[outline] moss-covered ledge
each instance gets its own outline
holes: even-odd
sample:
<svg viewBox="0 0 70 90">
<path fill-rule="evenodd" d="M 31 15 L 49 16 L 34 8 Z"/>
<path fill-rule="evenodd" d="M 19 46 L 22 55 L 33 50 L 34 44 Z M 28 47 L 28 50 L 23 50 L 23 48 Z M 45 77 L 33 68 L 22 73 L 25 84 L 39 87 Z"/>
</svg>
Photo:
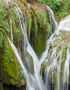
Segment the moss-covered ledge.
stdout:
<svg viewBox="0 0 70 90">
<path fill-rule="evenodd" d="M 20 47 L 19 45 L 21 41 L 23 38 L 23 36 L 20 23 L 19 20 L 18 14 L 17 13 L 15 8 L 14 10 L 14 6 L 10 7 L 7 5 L 5 1 L 1 2 L 0 0 L 0 80 L 2 83 L 2 84 L 4 83 L 9 84 L 16 85 L 20 86 L 20 83 L 23 82 L 24 82 L 22 85 L 24 84 L 25 86 L 25 81 L 24 77 L 25 76 L 21 77 L 20 67 L 18 63 L 14 53 L 8 41 L 7 37 L 11 38 L 11 27 L 10 18 L 12 22 L 12 30 L 14 35 L 13 40 L 14 38 L 14 43 L 18 48 L 20 51 L 21 53 Z"/>
<path fill-rule="evenodd" d="M 4 83 L 8 85 L 10 84 L 13 85 L 17 85 L 18 87 L 23 85 L 24 86 L 26 82 L 25 83 L 25 79 L 23 75 L 22 77 L 20 71 L 20 66 L 17 61 L 16 57 L 13 51 L 13 49 L 12 49 L 7 37 L 7 35 L 4 30 L 5 29 L 0 28 L 0 51 L 1 49 L 0 54 L 0 81 L 3 85 Z"/>
</svg>

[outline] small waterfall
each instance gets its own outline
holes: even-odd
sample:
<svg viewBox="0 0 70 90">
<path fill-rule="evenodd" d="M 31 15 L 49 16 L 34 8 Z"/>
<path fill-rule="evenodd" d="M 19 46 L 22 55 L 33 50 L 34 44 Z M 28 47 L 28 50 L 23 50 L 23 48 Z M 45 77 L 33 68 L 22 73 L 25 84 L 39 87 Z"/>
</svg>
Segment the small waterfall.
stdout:
<svg viewBox="0 0 70 90">
<path fill-rule="evenodd" d="M 49 43 L 50 45 L 50 41 L 51 43 L 54 37 L 57 38 L 55 36 L 59 34 L 61 30 L 62 31 L 70 31 L 70 15 L 64 18 L 64 19 L 60 21 L 58 26 L 54 33 L 53 33 L 47 41 L 46 49 L 45 50 L 42 55 L 40 59 L 40 65 L 45 59 L 48 60 L 47 58 L 48 54 L 48 52 L 50 47 Z"/>
<path fill-rule="evenodd" d="M 31 74 L 29 74 L 29 77 L 33 80 L 32 82 L 34 83 L 34 85 L 32 85 L 32 86 L 30 85 L 30 88 L 28 90 L 32 90 L 30 89 L 31 87 L 34 86 L 34 90 L 43 90 L 43 89 L 46 90 L 42 80 L 43 81 L 41 75 L 40 74 L 39 60 L 32 47 L 31 47 L 31 45 L 29 44 L 28 37 L 27 38 L 26 23 L 25 23 L 25 17 L 23 15 L 22 11 L 20 9 L 18 6 L 15 6 L 17 12 L 19 17 L 19 20 L 21 25 L 21 28 L 24 35 L 24 40 L 26 42 L 27 45 L 26 45 L 26 52 L 28 52 L 29 54 L 32 58 L 34 63 L 34 75 Z M 27 58 L 29 59 L 26 54 L 26 60 Z M 31 80 L 28 80 L 31 81 Z M 21 63 L 20 64 L 21 65 Z M 36 82 L 34 83 L 34 82 Z M 12 47 L 13 48 L 13 47 Z M 27 62 L 28 63 L 28 62 Z M 36 84 L 35 84 L 36 83 Z M 36 85 L 36 86 L 35 86 Z"/>
<path fill-rule="evenodd" d="M 53 26 L 54 32 L 57 28 L 58 24 L 55 18 L 54 14 L 52 10 L 49 6 L 46 6 L 49 13 L 50 19 L 50 21 Z"/>
<path fill-rule="evenodd" d="M 23 69 L 25 77 L 29 77 L 28 76 L 27 72 L 24 66 L 20 55 L 17 49 L 13 43 L 11 42 L 9 38 L 8 39 L 8 40 L 13 50 L 16 57 L 18 61 L 21 66 L 22 70 Z"/>
<path fill-rule="evenodd" d="M 11 37 L 11 41 L 13 44 L 13 35 L 12 26 L 12 22 L 10 18 L 10 25 Z"/>
<path fill-rule="evenodd" d="M 31 82 L 29 74 L 26 69 L 24 64 L 23 63 L 20 55 L 17 49 L 13 43 L 12 43 L 8 37 L 7 37 L 10 44 L 12 48 L 17 59 L 20 65 L 24 75 L 27 81 L 27 86 L 28 90 L 37 90 L 33 88 L 30 84 Z M 35 84 L 35 83 L 34 82 L 34 84 Z"/>
<path fill-rule="evenodd" d="M 56 52 L 57 51 L 57 48 L 54 48 L 52 52 L 51 58 L 52 57 L 52 63 L 46 68 L 47 75 L 46 76 L 48 77 L 46 78 L 46 85 L 47 85 L 47 89 L 51 90 L 49 87 L 49 84 L 48 84 L 49 81 L 47 81 L 48 80 L 47 78 L 49 78 L 50 75 L 51 74 L 51 82 L 52 82 L 52 84 L 55 82 L 56 82 L 55 85 L 56 88 L 54 88 L 54 86 L 52 85 L 52 90 L 54 88 L 54 90 L 60 90 L 60 67 L 61 67 L 61 59 L 62 59 L 62 56 L 61 56 L 62 55 L 62 52 L 60 51 L 57 56 L 56 55 L 57 53 Z M 56 79 L 57 81 L 54 81 L 54 74 L 56 76 Z M 58 64 L 58 62 L 57 62 L 58 58 L 61 58 L 59 60 L 60 63 Z M 56 72 L 56 73 L 55 73 Z M 56 74 L 56 75 L 55 74 Z"/>
<path fill-rule="evenodd" d="M 57 54 L 57 48 L 64 43 L 63 41 L 60 43 L 59 43 L 58 47 L 52 47 L 52 52 L 49 57 L 50 47 L 51 43 L 54 42 L 54 41 L 60 33 L 61 31 L 70 32 L 70 16 L 68 16 L 61 21 L 60 22 L 57 29 L 51 36 L 48 40 L 47 42 L 47 46 L 40 59 L 40 66 L 42 62 L 45 61 L 46 61 L 47 65 L 46 67 L 45 74 L 47 90 L 68 90 L 69 78 L 69 69 L 70 55 L 69 56 L 70 52 L 70 50 L 68 47 L 67 52 L 67 57 L 64 64 L 63 79 L 62 81 L 64 82 L 62 84 L 61 81 L 60 77 L 61 79 L 60 72 L 61 74 L 61 69 L 62 55 L 62 51 L 60 50 Z M 52 82 L 51 85 L 52 83 L 52 87 L 51 88 L 49 82 Z M 52 60 L 50 64 L 49 62 L 51 56 L 51 60 Z M 49 81 L 49 77 L 51 77 L 51 81 Z M 53 85 L 54 83 L 55 81 L 55 86 Z M 64 85 L 66 82 L 66 86 Z M 56 77 L 56 81 L 55 79 Z M 63 85 L 63 89 L 62 87 Z"/>
<path fill-rule="evenodd" d="M 66 82 L 66 84 L 63 88 L 63 90 L 68 90 L 69 78 L 69 70 L 70 58 L 70 47 L 68 47 L 67 49 L 67 53 L 66 57 L 67 55 L 64 67 L 64 71 L 63 80 L 64 85 Z"/>
<path fill-rule="evenodd" d="M 58 31 L 62 29 L 64 31 L 70 31 L 70 15 L 66 17 L 65 18 L 65 19 L 61 21 L 58 27 Z"/>
</svg>

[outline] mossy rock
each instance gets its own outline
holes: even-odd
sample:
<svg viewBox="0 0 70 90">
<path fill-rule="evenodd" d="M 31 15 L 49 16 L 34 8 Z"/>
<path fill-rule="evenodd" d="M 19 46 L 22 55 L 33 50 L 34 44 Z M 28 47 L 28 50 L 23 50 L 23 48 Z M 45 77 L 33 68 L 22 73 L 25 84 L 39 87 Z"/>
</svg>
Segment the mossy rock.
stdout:
<svg viewBox="0 0 70 90">
<path fill-rule="evenodd" d="M 25 4 L 23 8 L 21 6 L 22 11 L 25 12 L 26 22 L 27 26 L 27 30 L 28 38 L 30 42 L 30 43 L 38 56 L 40 57 L 43 51 L 45 50 L 46 46 L 46 41 L 48 37 L 52 34 L 52 25 L 50 24 L 48 12 L 41 3 L 35 2 L 34 2 L 30 4 L 27 3 L 26 7 Z"/>
<path fill-rule="evenodd" d="M 9 35 L 9 29 L 10 25 L 9 27 L 9 21 L 7 17 L 9 17 L 9 15 L 8 10 L 4 4 L 5 3 L 0 3 L 0 28 L 3 28 Z"/>
<path fill-rule="evenodd" d="M 42 3 L 46 3 L 46 0 L 38 0 L 38 2 Z"/>
<path fill-rule="evenodd" d="M 3 31 L 2 33 L 0 28 L 0 34 L 1 34 L 0 38 L 4 38 L 2 40 L 2 50 L 0 62 L 0 75 L 1 75 L 0 79 L 4 80 L 2 81 L 3 83 L 14 84 L 18 84 L 19 80 L 20 80 L 19 77 L 19 65 L 13 51 L 7 39 L 7 38 L 3 33 Z M 2 77 L 2 78 L 1 79 L 1 77 Z"/>
<path fill-rule="evenodd" d="M 20 23 L 18 14 L 15 8 L 16 7 L 12 7 L 9 12 L 10 14 L 10 18 L 12 22 L 11 21 L 13 34 L 14 44 L 17 46 L 23 37 L 23 33 L 22 32 Z M 10 27 L 11 27 L 11 26 L 10 25 Z"/>
<path fill-rule="evenodd" d="M 33 3 L 34 2 L 38 0 L 27 0 L 27 2 Z"/>
<path fill-rule="evenodd" d="M 30 39 L 29 39 L 32 46 L 38 56 L 40 57 L 40 56 L 45 49 L 46 47 L 46 41 L 48 37 L 52 31 L 52 28 L 48 18 L 48 12 L 43 8 L 45 7 L 41 6 L 43 5 L 36 2 L 32 5 L 31 6 L 30 10 L 31 12 L 29 14 L 28 18 L 27 16 L 27 24 L 28 26 L 26 27 L 29 27 L 28 31 L 30 31 L 29 35 Z M 29 22 L 29 26 L 28 24 Z"/>
<path fill-rule="evenodd" d="M 33 48 L 38 56 L 40 57 L 43 51 L 45 50 L 46 46 L 46 41 L 48 37 L 52 34 L 52 25 L 50 24 L 48 12 L 49 11 L 45 10 L 44 6 L 40 3 L 36 1 L 35 2 L 28 4 L 30 3 L 26 3 L 26 6 L 25 3 L 18 3 L 19 6 L 22 10 L 24 14 L 25 12 L 24 16 L 25 14 L 27 27 L 28 38 Z M 20 0 L 17 1 L 22 2 Z"/>
<path fill-rule="evenodd" d="M 4 2 L 0 2 L 0 29 L 1 27 L 0 32 L 0 79 L 2 82 L 3 83 L 11 84 L 16 85 L 18 85 L 20 80 L 21 80 L 20 73 L 20 67 L 18 63 L 15 55 L 10 45 L 6 36 L 8 36 L 10 39 L 11 35 L 11 28 L 10 24 L 11 26 L 10 20 L 11 18 L 12 24 L 12 29 L 14 37 L 14 43 L 18 48 L 20 51 L 20 47 L 18 47 L 20 43 L 23 38 L 23 34 L 21 29 L 21 25 L 20 24 L 18 15 L 15 8 L 13 7 L 15 6 L 9 7 L 8 4 L 6 4 L 5 0 Z"/>
<path fill-rule="evenodd" d="M 67 49 L 70 45 L 70 32 L 62 31 L 61 30 L 59 34 L 54 36 L 54 37 L 50 43 L 49 46 L 50 44 L 50 46 L 47 58 L 48 58 L 48 62 L 47 62 L 45 67 L 45 65 L 43 62 L 44 66 L 43 64 L 42 69 L 46 67 L 46 69 L 47 70 L 46 73 L 48 73 L 48 77 L 53 86 L 54 90 L 58 89 L 57 88 L 58 76 L 59 71 L 58 73 L 59 69 L 59 64 L 60 66 L 60 86 L 64 84 L 63 81 L 64 70 L 64 66 L 66 61 Z M 56 53 L 53 54 L 54 50 L 55 52 L 54 48 L 56 48 Z M 56 58 L 53 57 L 54 55 L 55 57 Z M 67 81 L 64 82 L 67 83 Z M 70 73 L 69 76 L 70 78 Z M 54 59 L 54 63 L 53 61 Z M 57 65 L 56 63 L 57 61 Z M 70 80 L 69 81 L 70 83 Z"/>
<path fill-rule="evenodd" d="M 67 0 L 47 0 L 46 2 L 52 9 L 53 10 L 57 20 L 58 20 L 58 21 L 62 19 L 66 16 L 70 14 L 70 0 L 69 1 Z"/>
</svg>

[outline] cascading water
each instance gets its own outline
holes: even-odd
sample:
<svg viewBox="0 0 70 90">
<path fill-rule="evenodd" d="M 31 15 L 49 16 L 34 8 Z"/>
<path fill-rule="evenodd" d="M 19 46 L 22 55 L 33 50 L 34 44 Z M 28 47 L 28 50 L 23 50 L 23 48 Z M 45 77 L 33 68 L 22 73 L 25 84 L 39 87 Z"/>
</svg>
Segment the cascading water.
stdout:
<svg viewBox="0 0 70 90">
<path fill-rule="evenodd" d="M 36 90 L 34 88 L 30 86 L 30 80 L 31 82 L 29 74 L 26 69 L 23 63 L 20 55 L 17 49 L 13 43 L 11 42 L 9 38 L 8 39 L 8 40 L 13 50 L 18 61 L 21 66 L 21 68 L 25 77 L 27 81 L 27 86 L 28 90 Z M 35 83 L 34 82 L 34 84 L 35 84 Z"/>
<path fill-rule="evenodd" d="M 62 29 L 64 31 L 70 31 L 70 15 L 66 17 L 65 18 L 65 19 L 60 22 L 58 29 L 58 31 Z"/>
<path fill-rule="evenodd" d="M 21 67 L 23 70 L 27 80 L 27 88 L 28 90 L 43 90 L 43 89 L 46 90 L 42 80 L 43 81 L 41 75 L 40 75 L 39 60 L 38 60 L 38 57 L 36 55 L 30 44 L 29 44 L 28 38 L 27 39 L 26 24 L 25 24 L 25 17 L 23 16 L 22 12 L 20 9 L 17 5 L 15 7 L 18 14 L 20 23 L 21 25 L 21 28 L 24 35 L 24 41 L 27 45 L 24 48 L 26 48 L 26 53 L 28 53 L 32 58 L 34 63 L 34 74 L 32 74 L 28 70 L 26 70 L 25 65 L 23 63 L 19 53 L 18 52 L 17 48 L 15 47 L 15 45 L 12 43 L 12 41 L 9 40 L 9 42 L 11 45 L 12 48 L 18 60 L 18 61 L 21 66 Z M 27 57 L 27 54 L 25 59 L 27 60 L 28 59 L 28 61 L 29 61 L 30 58 Z M 29 63 L 29 62 L 26 62 Z M 32 82 L 33 82 L 33 83 Z M 32 84 L 31 84 L 32 83 Z"/>
<path fill-rule="evenodd" d="M 13 43 L 14 42 L 7 37 L 10 44 L 14 52 L 18 62 L 19 62 L 19 63 L 26 78 L 27 82 L 27 90 L 68 90 L 69 76 L 69 71 L 70 55 L 69 57 L 70 51 L 70 47 L 68 46 L 66 50 L 67 51 L 66 54 L 66 58 L 65 60 L 63 69 L 64 69 L 62 74 L 63 78 L 61 82 L 61 67 L 63 54 L 61 48 L 59 51 L 58 48 L 59 46 L 64 44 L 64 41 L 63 41 L 56 46 L 53 45 L 54 42 L 59 35 L 62 31 L 69 32 L 70 30 L 70 16 L 67 17 L 59 23 L 58 27 L 57 28 L 57 23 L 54 17 L 54 15 L 50 8 L 47 5 L 47 8 L 49 12 L 52 22 L 54 22 L 56 31 L 52 34 L 52 36 L 48 39 L 46 48 L 41 57 L 40 60 L 38 58 L 36 54 L 30 44 L 28 40 L 26 29 L 25 17 L 24 17 L 22 12 L 18 6 L 16 4 L 15 7 L 18 14 L 21 27 L 22 31 L 24 35 L 24 42 L 25 44 L 24 49 L 25 47 L 24 52 L 26 53 L 25 56 L 25 60 L 27 60 L 27 63 L 30 63 L 29 62 L 30 58 L 27 56 L 27 52 L 32 59 L 34 64 L 34 72 L 33 74 L 29 72 L 25 65 L 23 63 L 20 55 L 17 49 Z M 47 67 L 46 65 L 45 74 L 45 83 L 43 83 L 42 76 L 40 74 L 40 68 L 43 61 L 46 61 Z M 13 35 L 12 32 L 12 26 L 11 27 L 11 35 Z M 12 22 L 11 20 L 10 23 L 12 25 Z M 66 88 L 64 84 L 66 83 Z M 61 37 L 58 38 L 61 40 Z M 29 64 L 26 64 L 28 65 L 29 68 Z"/>
<path fill-rule="evenodd" d="M 57 45 L 59 46 L 52 46 L 52 50 L 51 52 L 50 49 L 50 43 L 52 45 L 52 42 L 53 44 L 55 40 L 62 31 L 70 33 L 70 16 L 67 16 L 65 19 L 60 22 L 57 29 L 52 35 L 49 39 L 47 43 L 47 47 L 45 52 L 43 54 L 41 60 L 44 59 L 42 60 L 46 60 L 47 64 L 47 66 L 45 72 L 45 73 L 47 77 L 46 76 L 46 81 L 47 89 L 50 90 L 68 90 L 69 78 L 69 70 L 70 56 L 69 57 L 70 51 L 68 46 L 67 51 L 67 56 L 65 60 L 64 66 L 63 69 L 64 67 L 63 72 L 63 78 L 61 83 L 61 79 L 60 81 L 61 77 L 61 72 L 60 68 L 61 70 L 62 57 L 62 53 L 61 49 L 58 53 L 57 50 L 57 49 L 60 45 L 64 44 L 64 41 L 62 41 L 62 42 Z M 49 85 L 49 79 L 51 76 L 51 79 L 52 89 Z M 51 60 L 51 63 L 49 65 L 49 61 Z M 59 37 L 60 39 L 62 38 L 60 37 Z M 48 54 L 51 53 L 50 55 Z M 65 84 L 66 82 L 66 86 Z M 51 59 L 50 58 L 51 56 Z"/>
<path fill-rule="evenodd" d="M 10 18 L 10 27 L 11 37 L 11 41 L 13 44 L 13 35 L 12 26 L 12 22 Z"/>
<path fill-rule="evenodd" d="M 67 50 L 66 61 L 64 67 L 64 72 L 63 79 L 63 83 L 66 83 L 66 86 L 63 87 L 63 90 L 68 90 L 69 78 L 69 69 L 70 57 L 70 47 L 68 47 Z"/>
<path fill-rule="evenodd" d="M 27 43 L 27 49 L 28 53 L 32 56 L 34 64 L 34 75 L 38 83 L 39 89 L 42 90 L 43 90 L 44 87 L 44 89 L 45 90 L 45 86 L 43 84 L 43 83 L 40 73 L 39 61 L 38 58 L 35 53 L 28 41 L 26 30 L 26 26 L 25 22 L 24 18 L 25 19 L 23 16 L 22 11 L 21 12 L 20 8 L 16 7 L 17 12 L 19 16 L 20 24 L 21 22 L 22 32 L 23 32 L 25 36 L 24 36 Z"/>
<path fill-rule="evenodd" d="M 58 24 L 55 18 L 54 14 L 52 10 L 49 6 L 46 6 L 50 17 L 51 24 L 53 24 L 53 26 L 54 32 L 57 28 Z"/>
</svg>

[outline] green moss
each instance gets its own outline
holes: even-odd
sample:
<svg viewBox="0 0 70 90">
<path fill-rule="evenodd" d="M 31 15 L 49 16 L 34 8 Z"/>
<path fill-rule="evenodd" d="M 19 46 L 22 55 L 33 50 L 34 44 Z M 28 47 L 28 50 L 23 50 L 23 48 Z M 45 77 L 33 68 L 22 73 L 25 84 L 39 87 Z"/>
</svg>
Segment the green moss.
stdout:
<svg viewBox="0 0 70 90">
<path fill-rule="evenodd" d="M 52 9 L 56 10 L 60 9 L 61 5 L 61 0 L 48 0 L 46 1 L 52 8 Z"/>
<path fill-rule="evenodd" d="M 36 0 L 27 0 L 27 2 L 33 3 L 34 1 L 38 1 Z"/>
<path fill-rule="evenodd" d="M 0 62 L 2 57 L 1 54 L 2 56 L 2 50 L 3 52 L 2 47 L 3 49 L 3 44 L 4 40 L 3 35 L 4 34 L 0 33 Z"/>
<path fill-rule="evenodd" d="M 48 17 L 49 19 L 48 12 L 43 8 L 45 7 L 40 6 L 38 10 L 38 7 L 34 6 L 31 5 L 31 8 L 29 8 L 26 6 L 24 6 L 23 11 L 23 13 L 25 9 L 26 22 L 27 26 L 27 28 L 28 38 L 31 44 L 38 56 L 40 56 L 45 49 L 46 45 L 46 41 L 49 36 L 51 35 L 52 31 L 52 27 L 49 22 L 49 21 Z M 14 11 L 12 9 L 11 12 L 12 12 L 11 16 L 13 25 L 14 27 L 14 31 L 13 29 L 14 34 L 15 38 L 14 36 L 15 44 L 18 44 L 15 42 L 19 42 L 20 40 L 19 41 L 20 37 L 18 40 L 19 35 L 20 36 L 22 35 L 17 34 L 17 30 L 18 31 L 15 27 L 15 22 L 14 24 L 15 17 L 16 17 L 18 16 L 12 14 L 14 13 L 16 12 L 14 8 L 13 7 Z M 15 33 L 16 30 L 16 35 Z"/>
<path fill-rule="evenodd" d="M 28 36 L 30 39 L 30 35 L 32 23 L 31 11 L 27 9 L 26 12 L 26 17 L 27 29 Z"/>
<path fill-rule="evenodd" d="M 69 15 L 70 11 L 70 0 L 69 1 L 67 0 L 61 0 L 63 1 L 59 0 L 47 0 L 46 3 L 51 7 L 54 12 L 57 19 L 58 20 L 62 19 L 63 18 L 68 15 Z"/>
<path fill-rule="evenodd" d="M 2 61 L 1 61 L 1 70 L 3 70 L 3 75 L 6 75 L 6 77 L 8 80 L 3 82 L 7 82 L 11 84 L 18 84 L 18 81 L 19 81 L 19 64 L 17 63 L 16 57 L 15 57 L 14 53 L 9 43 L 5 36 L 3 35 L 4 43 L 3 43 L 3 51 L 1 55 L 2 55 L 2 58 L 1 58 Z M 1 35 L 1 32 L 0 32 Z M 8 82 L 9 81 L 9 82 Z"/>
<path fill-rule="evenodd" d="M 8 12 L 6 9 L 5 5 L 1 3 L 0 4 L 0 18 L 5 18 Z"/>
<path fill-rule="evenodd" d="M 9 29 L 9 20 L 8 22 L 9 17 L 9 13 L 4 4 L 0 3 L 0 28 L 3 28 L 7 33 L 8 35 L 10 30 Z"/>
<path fill-rule="evenodd" d="M 5 36 L 3 32 L 2 34 L 2 29 L 3 29 L 3 30 L 6 34 L 7 35 L 10 37 L 11 36 L 11 32 L 10 27 L 11 29 L 10 22 L 10 18 L 12 22 L 12 28 L 13 32 L 14 40 L 15 45 L 18 46 L 20 41 L 21 41 L 21 40 L 23 36 L 20 23 L 19 20 L 18 14 L 17 13 L 14 7 L 11 7 L 7 8 L 6 9 L 5 4 L 0 3 L 0 27 L 1 29 L 2 28 L 1 30 L 0 28 L 0 74 L 1 76 L 2 74 L 2 78 L 0 77 L 3 82 L 10 84 L 16 84 L 16 86 L 19 82 L 20 78 L 20 72 L 19 74 L 20 69 L 19 65 L 12 49 L 8 41 L 6 36 Z"/>
<path fill-rule="evenodd" d="M 19 17 L 15 8 L 16 7 L 12 7 L 10 10 L 10 18 L 12 22 L 12 28 L 14 41 L 14 44 L 17 46 L 21 40 L 22 36 L 23 38 L 23 33 L 22 32 L 20 23 L 19 18 Z"/>
<path fill-rule="evenodd" d="M 60 49 L 62 50 L 62 56 L 61 67 L 60 76 L 61 80 L 60 78 L 61 82 L 64 80 L 62 80 L 64 68 L 65 61 L 66 59 L 67 47 L 66 45 L 62 45 Z"/>
<path fill-rule="evenodd" d="M 45 0 L 37 0 L 41 3 L 45 3 L 47 1 Z"/>
<path fill-rule="evenodd" d="M 32 14 L 33 12 L 32 17 L 32 22 L 31 35 L 31 39 L 30 37 L 31 44 L 33 47 L 37 55 L 40 56 L 45 49 L 46 45 L 46 41 L 49 33 L 49 36 L 51 31 L 50 28 L 51 30 L 48 18 L 48 14 L 45 9 L 39 9 L 36 7 L 32 7 L 32 12 L 33 10 Z"/>
<path fill-rule="evenodd" d="M 9 80 L 5 81 L 11 84 L 18 84 L 19 78 L 20 80 L 19 75 L 19 69 L 20 71 L 19 66 L 17 62 L 16 58 L 10 45 L 8 42 L 8 41 L 4 35 L 0 32 L 0 50 L 1 48 L 0 53 L 1 56 L 0 57 L 1 62 L 1 66 L 0 66 L 3 71 L 3 75 L 5 75 L 5 77 Z M 10 31 L 11 33 L 10 29 L 11 25 L 10 27 L 10 18 L 12 22 L 12 28 L 14 37 L 14 41 L 15 45 L 18 45 L 20 40 L 22 39 L 22 35 L 21 28 L 18 15 L 15 9 L 13 8 L 15 7 L 13 7 L 8 10 L 7 11 L 5 6 L 6 5 L 4 5 L 0 3 L 0 28 L 3 28 L 7 35 L 10 37 Z"/>
<path fill-rule="evenodd" d="M 2 47 L 3 43 L 4 40 L 3 35 L 4 34 L 0 33 L 0 47 Z"/>
</svg>

